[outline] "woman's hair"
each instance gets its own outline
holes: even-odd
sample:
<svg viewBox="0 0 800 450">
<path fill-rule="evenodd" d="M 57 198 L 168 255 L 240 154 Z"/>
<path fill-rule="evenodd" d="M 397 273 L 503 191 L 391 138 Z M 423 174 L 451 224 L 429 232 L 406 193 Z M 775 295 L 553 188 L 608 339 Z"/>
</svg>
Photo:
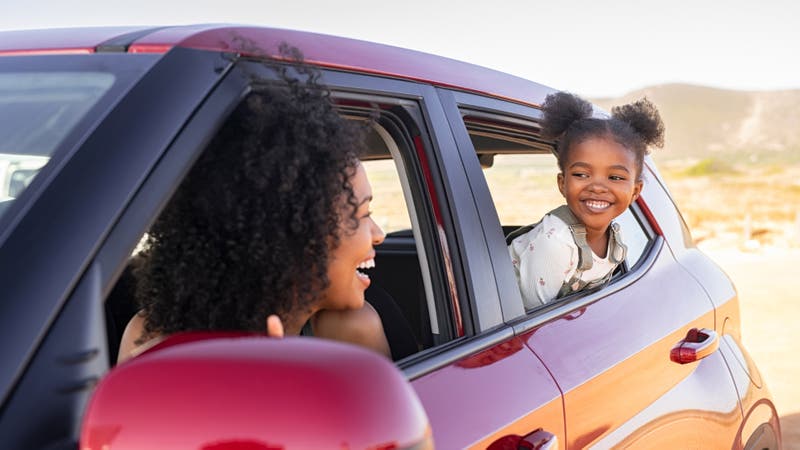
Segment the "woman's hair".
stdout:
<svg viewBox="0 0 800 450">
<path fill-rule="evenodd" d="M 284 320 L 301 311 L 308 311 L 329 282 L 327 272 L 331 250 L 338 246 L 340 223 L 355 224 L 355 199 L 349 179 L 354 174 L 364 145 L 364 128 L 339 116 L 329 98 L 329 92 L 317 82 L 319 73 L 301 64 L 286 65 L 265 62 L 277 74 L 278 82 L 265 82 L 238 106 L 196 162 L 148 233 L 136 296 L 146 318 L 144 338 L 186 330 L 235 330 L 264 331 L 267 315 L 277 313 Z"/>
<path fill-rule="evenodd" d="M 637 178 L 641 176 L 644 156 L 649 153 L 648 147 L 652 145 L 662 148 L 664 141 L 664 125 L 657 109 L 648 99 L 644 98 L 633 103 L 612 108 L 612 115 L 608 118 L 592 118 L 592 105 L 587 101 L 573 94 L 563 92 L 547 95 L 543 106 L 544 118 L 542 122 L 542 133 L 545 137 L 558 139 L 557 150 L 559 168 L 563 172 L 568 153 L 573 147 L 590 138 L 610 138 L 635 154 Z"/>
</svg>

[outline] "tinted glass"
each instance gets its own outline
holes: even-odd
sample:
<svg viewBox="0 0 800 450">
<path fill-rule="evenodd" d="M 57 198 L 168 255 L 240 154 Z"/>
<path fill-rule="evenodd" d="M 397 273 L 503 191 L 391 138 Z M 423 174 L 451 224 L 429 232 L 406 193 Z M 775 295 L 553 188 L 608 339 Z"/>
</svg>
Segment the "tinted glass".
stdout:
<svg viewBox="0 0 800 450">
<path fill-rule="evenodd" d="M 49 160 L 54 151 L 78 122 L 114 83 L 115 75 L 98 72 L 16 72 L 12 73 L 0 73 L 0 216 L 27 187 L 41 169 Z"/>
</svg>

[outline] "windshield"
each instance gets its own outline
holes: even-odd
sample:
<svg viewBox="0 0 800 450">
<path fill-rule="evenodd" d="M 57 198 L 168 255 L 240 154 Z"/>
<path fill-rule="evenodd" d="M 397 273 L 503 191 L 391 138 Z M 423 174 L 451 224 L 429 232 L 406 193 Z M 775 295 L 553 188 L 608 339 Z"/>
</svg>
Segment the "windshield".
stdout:
<svg viewBox="0 0 800 450">
<path fill-rule="evenodd" d="M 68 134 L 96 103 L 114 84 L 115 76 L 109 73 L 85 71 L 18 71 L 9 73 L 0 73 L 0 217 L 16 199 L 21 195 L 44 166 Z"/>
</svg>

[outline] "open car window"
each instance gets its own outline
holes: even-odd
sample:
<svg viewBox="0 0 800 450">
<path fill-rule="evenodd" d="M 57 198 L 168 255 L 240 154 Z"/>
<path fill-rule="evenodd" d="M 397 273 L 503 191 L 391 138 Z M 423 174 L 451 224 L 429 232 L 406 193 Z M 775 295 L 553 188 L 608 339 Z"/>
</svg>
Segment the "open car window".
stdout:
<svg viewBox="0 0 800 450">
<path fill-rule="evenodd" d="M 522 226 L 538 223 L 545 214 L 565 203 L 557 187 L 558 166 L 554 151 L 554 143 L 543 139 L 535 122 L 483 112 L 464 110 L 462 116 L 480 164 L 505 236 Z M 635 204 L 615 220 L 620 224 L 623 238 L 628 250 L 625 262 L 616 271 L 613 277 L 618 278 L 635 266 L 644 254 L 652 239 L 653 233 L 635 214 Z M 566 298 L 584 294 L 580 292 Z"/>
<path fill-rule="evenodd" d="M 372 281 L 365 296 L 381 317 L 394 360 L 401 361 L 451 340 L 454 336 L 453 315 L 449 300 L 448 283 L 442 281 L 445 277 L 438 241 L 439 237 L 432 222 L 429 195 L 424 178 L 420 173 L 412 135 L 418 134 L 414 119 L 407 111 L 416 107 L 415 103 L 388 99 L 372 98 L 367 102 L 346 93 L 336 93 L 332 96 L 341 115 L 364 126 L 367 134 L 367 153 L 362 156 L 362 163 L 372 186 L 371 216 L 386 234 L 385 242 L 376 248 L 375 267 L 366 271 Z M 113 314 L 109 345 L 113 352 L 117 349 L 127 322 L 138 309 L 134 299 L 136 266 L 147 252 L 142 252 L 146 231 L 134 251 L 130 262 L 112 291 L 107 303 Z M 391 103 L 381 104 L 381 100 Z"/>
<path fill-rule="evenodd" d="M 440 236 L 433 221 L 429 186 L 422 172 L 415 145 L 415 137 L 421 133 L 418 121 L 419 107 L 415 102 L 390 98 L 340 92 L 333 93 L 338 102 L 341 114 L 353 120 L 369 120 L 371 124 L 367 138 L 367 154 L 361 157 L 373 190 L 372 217 L 386 234 L 384 242 L 376 248 L 376 267 L 369 272 L 372 282 L 365 298 L 379 310 L 395 361 L 400 360 L 450 341 L 455 337 L 454 318 L 448 287 L 447 277 L 439 240 Z M 388 299 L 391 305 L 380 305 L 380 296 Z"/>
</svg>

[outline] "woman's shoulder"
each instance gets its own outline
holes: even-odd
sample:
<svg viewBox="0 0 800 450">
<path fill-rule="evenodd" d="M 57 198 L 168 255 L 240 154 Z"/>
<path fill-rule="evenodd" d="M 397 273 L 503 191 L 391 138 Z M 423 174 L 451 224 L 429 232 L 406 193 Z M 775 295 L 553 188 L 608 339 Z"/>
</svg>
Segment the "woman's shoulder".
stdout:
<svg viewBox="0 0 800 450">
<path fill-rule="evenodd" d="M 129 321 L 125 329 L 120 343 L 120 347 L 117 359 L 118 364 L 139 354 L 164 339 L 160 336 L 155 336 L 147 341 L 143 341 L 146 319 L 143 313 L 139 310 Z"/>
</svg>

